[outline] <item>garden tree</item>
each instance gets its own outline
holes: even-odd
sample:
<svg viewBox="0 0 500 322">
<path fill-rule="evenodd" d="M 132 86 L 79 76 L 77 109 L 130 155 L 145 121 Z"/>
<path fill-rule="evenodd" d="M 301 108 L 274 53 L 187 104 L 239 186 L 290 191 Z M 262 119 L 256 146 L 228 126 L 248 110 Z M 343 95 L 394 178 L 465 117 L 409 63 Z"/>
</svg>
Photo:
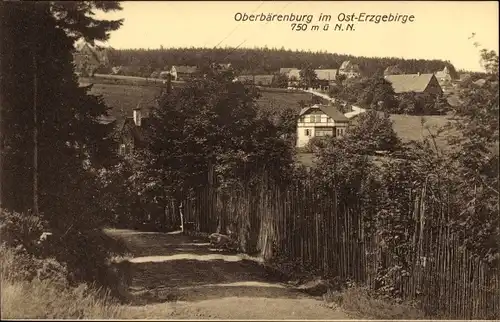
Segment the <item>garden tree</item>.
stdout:
<svg viewBox="0 0 500 322">
<path fill-rule="evenodd" d="M 402 93 L 397 97 L 398 103 L 399 101 L 398 107 L 392 110 L 392 113 L 398 114 L 419 115 L 441 115 L 446 113 L 449 109 L 449 105 L 446 99 L 442 94 L 438 95 L 431 94 L 427 93 L 420 93 L 411 92 L 407 93 Z"/>
<path fill-rule="evenodd" d="M 285 139 L 289 139 L 291 140 L 295 137 L 297 125 L 298 113 L 294 108 L 285 108 L 279 112 L 278 117 L 277 127 L 279 132 Z"/>
<path fill-rule="evenodd" d="M 395 94 L 391 84 L 382 77 L 373 77 L 365 81 L 364 87 L 364 91 L 360 95 L 358 103 L 364 106 L 383 111 L 390 113 L 397 106 L 397 102 L 395 98 Z"/>
<path fill-rule="evenodd" d="M 398 98 L 399 103 L 397 109 L 393 109 L 393 113 L 400 114 L 418 115 L 422 115 L 424 107 L 422 103 L 424 103 L 419 98 L 417 93 L 413 92 L 406 93 L 401 93 Z"/>
<path fill-rule="evenodd" d="M 379 150 L 392 152 L 396 150 L 400 147 L 400 141 L 392 126 L 393 124 L 389 114 L 372 110 L 370 110 L 357 116 L 355 123 L 348 127 L 347 134 L 345 138 L 350 144 L 351 141 L 359 143 L 361 147 L 360 153 L 372 153 Z"/>
<path fill-rule="evenodd" d="M 102 21 L 91 18 L 94 9 L 111 10 L 120 9 L 117 2 L 2 2 L 0 5 L 0 17 L 3 40 L 1 50 L 1 93 L 10 93 L 2 97 L 1 138 L 2 189 L 1 194 L 2 208 L 12 211 L 39 214 L 48 224 L 56 241 L 51 251 L 59 260 L 69 265 L 76 278 L 106 282 L 102 271 L 107 253 L 96 242 L 96 237 L 87 233 L 100 226 L 104 218 L 99 202 L 99 190 L 101 186 L 96 173 L 93 169 L 112 156 L 108 128 L 98 122 L 98 117 L 105 114 L 107 109 L 100 98 L 86 94 L 90 87 L 79 87 L 72 62 L 73 43 L 76 39 L 82 37 L 89 41 L 106 39 L 109 31 L 120 27 L 120 21 Z"/>
<path fill-rule="evenodd" d="M 347 76 L 343 74 L 338 74 L 340 75 L 337 75 L 335 79 L 335 83 L 339 86 L 343 86 L 344 81 L 347 79 Z"/>
<path fill-rule="evenodd" d="M 316 73 L 312 67 L 310 66 L 312 65 L 307 65 L 305 68 L 301 69 L 299 73 L 300 77 L 300 81 L 301 87 L 306 88 L 315 87 L 318 83 L 318 79 Z"/>
<path fill-rule="evenodd" d="M 276 73 L 273 79 L 273 87 L 283 88 L 287 88 L 288 86 L 288 76 L 282 73 Z"/>
<path fill-rule="evenodd" d="M 143 157 L 148 164 L 148 177 L 155 176 L 160 179 L 163 191 L 159 197 L 168 196 L 180 201 L 195 189 L 204 186 L 209 183 L 208 173 L 212 168 L 220 186 L 227 186 L 244 178 L 248 178 L 264 169 L 279 177 L 283 170 L 291 165 L 292 149 L 280 136 L 280 131 L 269 119 L 258 113 L 255 102 L 258 95 L 256 88 L 246 87 L 238 82 L 233 82 L 232 73 L 215 72 L 203 78 L 190 81 L 184 87 L 174 90 L 160 99 L 159 107 L 153 110 L 151 139 Z"/>
<path fill-rule="evenodd" d="M 343 86 L 339 87 L 335 87 L 330 90 L 330 96 L 338 98 L 352 104 L 357 104 L 360 97 L 360 93 L 364 92 L 366 87 L 368 83 L 367 78 L 363 78 L 359 79 L 351 80 L 346 80 L 343 82 Z"/>
<path fill-rule="evenodd" d="M 470 246 L 478 249 L 483 248 L 491 260 L 498 257 L 498 239 L 500 235 L 499 229 L 498 210 L 498 152 L 499 92 L 498 55 L 494 52 L 483 49 L 480 53 L 482 62 L 487 74 L 485 83 L 482 87 L 472 86 L 461 89 L 460 98 L 463 103 L 454 109 L 454 117 L 458 120 L 450 124 L 451 131 L 449 142 L 453 148 L 450 163 L 454 165 L 457 169 L 456 179 L 457 183 L 457 189 L 461 189 L 464 210 L 461 217 L 456 219 L 455 223 L 463 226 L 472 236 L 469 240 Z"/>
</svg>

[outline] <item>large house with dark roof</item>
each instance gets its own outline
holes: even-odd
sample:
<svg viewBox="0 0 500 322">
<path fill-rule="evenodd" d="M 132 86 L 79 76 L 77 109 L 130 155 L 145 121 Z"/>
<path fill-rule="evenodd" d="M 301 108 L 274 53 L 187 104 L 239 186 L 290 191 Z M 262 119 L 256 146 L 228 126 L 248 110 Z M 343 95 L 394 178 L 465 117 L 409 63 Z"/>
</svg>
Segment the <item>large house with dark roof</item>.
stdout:
<svg viewBox="0 0 500 322">
<path fill-rule="evenodd" d="M 457 71 L 451 70 L 446 65 L 443 70 L 434 73 L 434 74 L 441 85 L 452 81 L 456 81 L 459 78 L 456 72 Z"/>
<path fill-rule="evenodd" d="M 98 46 L 93 46 L 86 42 L 76 44 L 75 49 L 73 55 L 73 59 L 75 66 L 75 71 L 79 73 L 85 73 L 91 75 L 101 66 L 105 67 L 109 67 L 109 59 L 108 54 L 109 48 L 101 48 Z"/>
<path fill-rule="evenodd" d="M 344 61 L 339 68 L 339 69 L 338 73 L 341 75 L 345 75 L 347 79 L 348 78 L 353 78 L 361 76 L 361 72 L 359 66 L 356 64 L 354 64 L 350 61 Z"/>
<path fill-rule="evenodd" d="M 311 138 L 328 136 L 341 137 L 344 135 L 350 120 L 335 107 L 331 105 L 316 104 L 308 107 L 305 107 L 300 111 L 297 123 L 297 138 L 296 147 L 305 147 Z"/>
<path fill-rule="evenodd" d="M 397 94 L 414 92 L 415 93 L 442 94 L 443 91 L 439 83 L 434 74 L 402 74 L 400 75 L 388 75 L 384 77 L 387 81 L 391 83 L 394 91 Z"/>
</svg>

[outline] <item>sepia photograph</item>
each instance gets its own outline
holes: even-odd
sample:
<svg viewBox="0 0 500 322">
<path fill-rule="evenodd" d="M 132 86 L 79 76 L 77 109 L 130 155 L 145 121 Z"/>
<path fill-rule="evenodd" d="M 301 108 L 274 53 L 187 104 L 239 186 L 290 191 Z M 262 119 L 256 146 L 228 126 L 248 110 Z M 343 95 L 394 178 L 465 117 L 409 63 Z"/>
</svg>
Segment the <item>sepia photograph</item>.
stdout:
<svg viewBox="0 0 500 322">
<path fill-rule="evenodd" d="M 0 314 L 2 320 L 64 319 L 161 320 L 500 320 L 499 111 L 499 3 L 495 1 L 31 1 L 7 0 L 0 2 Z"/>
</svg>

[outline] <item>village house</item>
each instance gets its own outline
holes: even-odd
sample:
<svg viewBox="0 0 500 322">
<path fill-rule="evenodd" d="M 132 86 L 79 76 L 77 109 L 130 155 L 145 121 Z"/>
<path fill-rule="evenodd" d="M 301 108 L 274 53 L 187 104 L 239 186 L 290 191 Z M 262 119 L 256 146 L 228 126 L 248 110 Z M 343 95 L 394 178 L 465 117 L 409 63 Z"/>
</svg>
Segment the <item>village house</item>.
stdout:
<svg viewBox="0 0 500 322">
<path fill-rule="evenodd" d="M 216 68 L 222 71 L 227 71 L 232 70 L 232 64 L 230 63 L 213 63 L 211 67 L 214 68 Z"/>
<path fill-rule="evenodd" d="M 109 65 L 108 48 L 100 48 L 97 46 L 93 46 L 86 42 L 75 45 L 75 50 L 73 54 L 73 59 L 75 67 L 75 71 L 79 73 L 85 73 L 89 75 L 93 75 L 98 68 L 103 67 L 108 67 Z"/>
<path fill-rule="evenodd" d="M 384 77 L 387 81 L 391 83 L 394 91 L 397 94 L 413 92 L 415 93 L 442 94 L 443 91 L 439 83 L 434 74 L 419 74 L 412 74 L 390 75 Z"/>
<path fill-rule="evenodd" d="M 297 138 L 296 147 L 305 147 L 311 138 L 328 136 L 341 137 L 344 135 L 349 123 L 349 119 L 340 112 L 336 107 L 329 105 L 316 104 L 308 107 L 305 107 L 300 111 L 297 123 Z"/>
<path fill-rule="evenodd" d="M 191 79 L 197 76 L 199 71 L 197 67 L 195 66 L 172 66 L 170 70 L 170 74 L 172 75 L 172 80 L 178 81 Z"/>
<path fill-rule="evenodd" d="M 236 76 L 236 80 L 242 83 L 247 85 L 266 86 L 271 86 L 273 82 L 274 78 L 274 75 L 241 75 L 237 77 Z"/>
<path fill-rule="evenodd" d="M 336 69 L 315 69 L 315 72 L 319 81 L 320 85 L 321 88 L 326 89 L 334 85 L 338 74 L 338 70 Z"/>
<path fill-rule="evenodd" d="M 298 87 L 300 84 L 300 70 L 295 68 L 290 70 L 289 70 L 287 74 L 288 78 L 288 86 L 291 87 Z"/>
<path fill-rule="evenodd" d="M 357 64 L 353 64 L 349 61 L 344 61 L 341 65 L 338 71 L 339 76 L 340 75 L 345 75 L 347 79 L 348 78 L 353 78 L 361 76 L 360 69 L 358 65 Z"/>
<path fill-rule="evenodd" d="M 315 72 L 319 81 L 319 87 L 325 89 L 335 84 L 335 82 L 340 71 L 336 69 L 314 69 Z M 298 87 L 300 84 L 300 69 L 294 68 L 281 68 L 280 71 L 281 74 L 287 75 L 289 81 L 288 84 L 289 87 Z"/>
<path fill-rule="evenodd" d="M 404 73 L 401 68 L 397 65 L 392 65 L 394 66 L 388 66 L 384 71 L 384 76 L 395 75 L 397 75 L 404 74 Z"/>
<path fill-rule="evenodd" d="M 147 132 L 150 126 L 150 118 L 146 115 L 144 115 L 144 109 L 138 107 L 133 110 L 133 115 L 113 122 L 114 130 L 114 136 L 118 143 L 118 154 L 123 156 L 132 154 L 136 149 L 140 149 L 146 146 L 148 134 Z"/>
<path fill-rule="evenodd" d="M 452 72 L 446 65 L 443 70 L 435 73 L 434 74 L 440 84 L 443 84 L 448 83 L 452 81 L 454 81 L 458 79 L 458 76 L 456 72 Z"/>
</svg>

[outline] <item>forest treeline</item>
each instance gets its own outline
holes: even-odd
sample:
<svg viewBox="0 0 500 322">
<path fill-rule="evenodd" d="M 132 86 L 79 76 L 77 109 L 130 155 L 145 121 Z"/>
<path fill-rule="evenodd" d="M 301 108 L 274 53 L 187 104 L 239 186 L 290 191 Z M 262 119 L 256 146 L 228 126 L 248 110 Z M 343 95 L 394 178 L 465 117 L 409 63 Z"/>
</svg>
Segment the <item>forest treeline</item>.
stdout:
<svg viewBox="0 0 500 322">
<path fill-rule="evenodd" d="M 256 48 L 252 49 L 248 48 L 162 48 L 158 49 L 132 49 L 118 50 L 114 49 L 109 51 L 110 66 L 134 66 L 139 68 L 144 72 L 149 72 L 168 69 L 171 65 L 187 65 L 204 66 L 211 62 L 222 63 L 231 63 L 234 69 L 241 72 L 249 72 L 257 74 L 267 74 L 274 73 L 281 68 L 290 67 L 303 68 L 307 66 L 326 69 L 338 69 L 343 61 L 348 60 L 359 66 L 364 76 L 370 76 L 376 74 L 382 74 L 385 68 L 396 65 L 405 73 L 431 73 L 441 70 L 446 66 L 455 71 L 454 66 L 448 61 L 441 60 L 407 59 L 388 57 L 383 58 L 356 56 L 324 52 L 296 51 L 283 49 Z"/>
</svg>

